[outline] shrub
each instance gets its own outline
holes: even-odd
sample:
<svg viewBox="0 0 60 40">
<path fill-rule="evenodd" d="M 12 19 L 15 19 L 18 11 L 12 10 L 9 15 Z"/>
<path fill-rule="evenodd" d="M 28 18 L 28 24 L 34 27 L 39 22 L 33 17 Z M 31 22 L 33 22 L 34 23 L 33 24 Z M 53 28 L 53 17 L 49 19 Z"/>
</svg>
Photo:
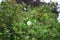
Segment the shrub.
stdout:
<svg viewBox="0 0 60 40">
<path fill-rule="evenodd" d="M 2 2 L 0 5 L 0 40 L 60 40 L 60 23 L 57 22 L 56 17 L 57 19 L 57 14 L 56 14 L 52 12 L 54 5 L 54 4 L 49 5 L 51 6 L 45 5 L 41 5 L 38 7 L 32 7 L 32 8 L 29 6 L 27 6 L 28 8 L 27 7 L 28 11 L 24 11 L 23 9 L 25 5 L 24 4 L 20 5 L 21 4 L 15 4 L 11 2 Z M 27 24 L 28 21 L 32 22 L 31 23 L 31 24 L 29 27 Z"/>
</svg>

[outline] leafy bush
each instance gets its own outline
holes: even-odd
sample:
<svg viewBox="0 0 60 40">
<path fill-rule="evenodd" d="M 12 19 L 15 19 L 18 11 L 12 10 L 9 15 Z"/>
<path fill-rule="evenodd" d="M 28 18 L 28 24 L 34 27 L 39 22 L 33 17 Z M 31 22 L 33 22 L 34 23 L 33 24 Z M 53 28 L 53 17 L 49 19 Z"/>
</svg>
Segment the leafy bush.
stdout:
<svg viewBox="0 0 60 40">
<path fill-rule="evenodd" d="M 47 5 L 41 5 L 38 7 L 32 7 L 32 9 L 29 5 L 27 9 L 29 10 L 25 11 L 23 9 L 25 5 L 26 4 L 19 5 L 21 4 L 15 4 L 11 2 L 2 2 L 0 5 L 0 40 L 60 40 L 60 23 L 56 20 L 57 18 L 57 14 L 56 14 L 52 12 L 54 5 L 55 4 Z M 29 22 L 29 23 L 26 22 L 30 21 Z"/>
</svg>

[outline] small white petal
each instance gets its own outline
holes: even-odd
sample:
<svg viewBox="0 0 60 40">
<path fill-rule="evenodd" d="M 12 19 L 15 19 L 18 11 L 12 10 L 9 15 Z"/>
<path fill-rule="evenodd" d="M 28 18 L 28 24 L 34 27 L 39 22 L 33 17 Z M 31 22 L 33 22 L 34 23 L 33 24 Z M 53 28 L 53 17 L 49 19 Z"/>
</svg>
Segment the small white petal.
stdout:
<svg viewBox="0 0 60 40">
<path fill-rule="evenodd" d="M 24 8 L 25 11 L 28 9 Z"/>
<path fill-rule="evenodd" d="M 27 21 L 27 25 L 29 26 L 33 24 L 32 23 L 31 21 Z"/>
</svg>

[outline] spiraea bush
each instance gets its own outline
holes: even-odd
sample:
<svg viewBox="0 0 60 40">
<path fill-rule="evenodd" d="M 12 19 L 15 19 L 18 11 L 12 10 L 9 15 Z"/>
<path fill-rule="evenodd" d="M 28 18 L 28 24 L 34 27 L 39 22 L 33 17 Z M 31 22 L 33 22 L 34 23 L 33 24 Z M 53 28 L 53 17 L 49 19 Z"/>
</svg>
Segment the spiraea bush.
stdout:
<svg viewBox="0 0 60 40">
<path fill-rule="evenodd" d="M 57 14 L 56 14 L 52 12 L 54 5 L 55 4 L 47 5 L 41 5 L 38 7 L 32 7 L 32 8 L 29 6 L 27 6 L 27 11 L 24 11 L 23 9 L 25 5 L 26 4 L 20 4 L 22 5 L 18 4 L 14 4 L 13 2 L 8 2 L 10 1 L 6 2 L 2 2 L 0 5 L 0 40 L 60 40 L 60 23 L 56 20 L 57 18 Z"/>
</svg>

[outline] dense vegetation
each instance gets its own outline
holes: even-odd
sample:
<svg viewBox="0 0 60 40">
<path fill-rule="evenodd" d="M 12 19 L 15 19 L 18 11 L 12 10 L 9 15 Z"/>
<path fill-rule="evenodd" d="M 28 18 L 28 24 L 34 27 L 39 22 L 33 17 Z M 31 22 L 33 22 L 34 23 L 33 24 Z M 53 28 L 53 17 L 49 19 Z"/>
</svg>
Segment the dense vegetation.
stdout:
<svg viewBox="0 0 60 40">
<path fill-rule="evenodd" d="M 25 5 L 24 2 L 22 5 L 18 4 L 15 4 L 11 2 L 2 2 L 0 5 L 0 40 L 60 40 L 60 24 L 57 20 L 57 14 L 56 14 L 52 12 L 54 5 L 55 4 L 47 5 L 41 5 L 38 7 L 32 7 L 32 8 L 29 6 L 27 6 L 27 9 L 29 10 L 25 11 L 23 9 Z"/>
</svg>

